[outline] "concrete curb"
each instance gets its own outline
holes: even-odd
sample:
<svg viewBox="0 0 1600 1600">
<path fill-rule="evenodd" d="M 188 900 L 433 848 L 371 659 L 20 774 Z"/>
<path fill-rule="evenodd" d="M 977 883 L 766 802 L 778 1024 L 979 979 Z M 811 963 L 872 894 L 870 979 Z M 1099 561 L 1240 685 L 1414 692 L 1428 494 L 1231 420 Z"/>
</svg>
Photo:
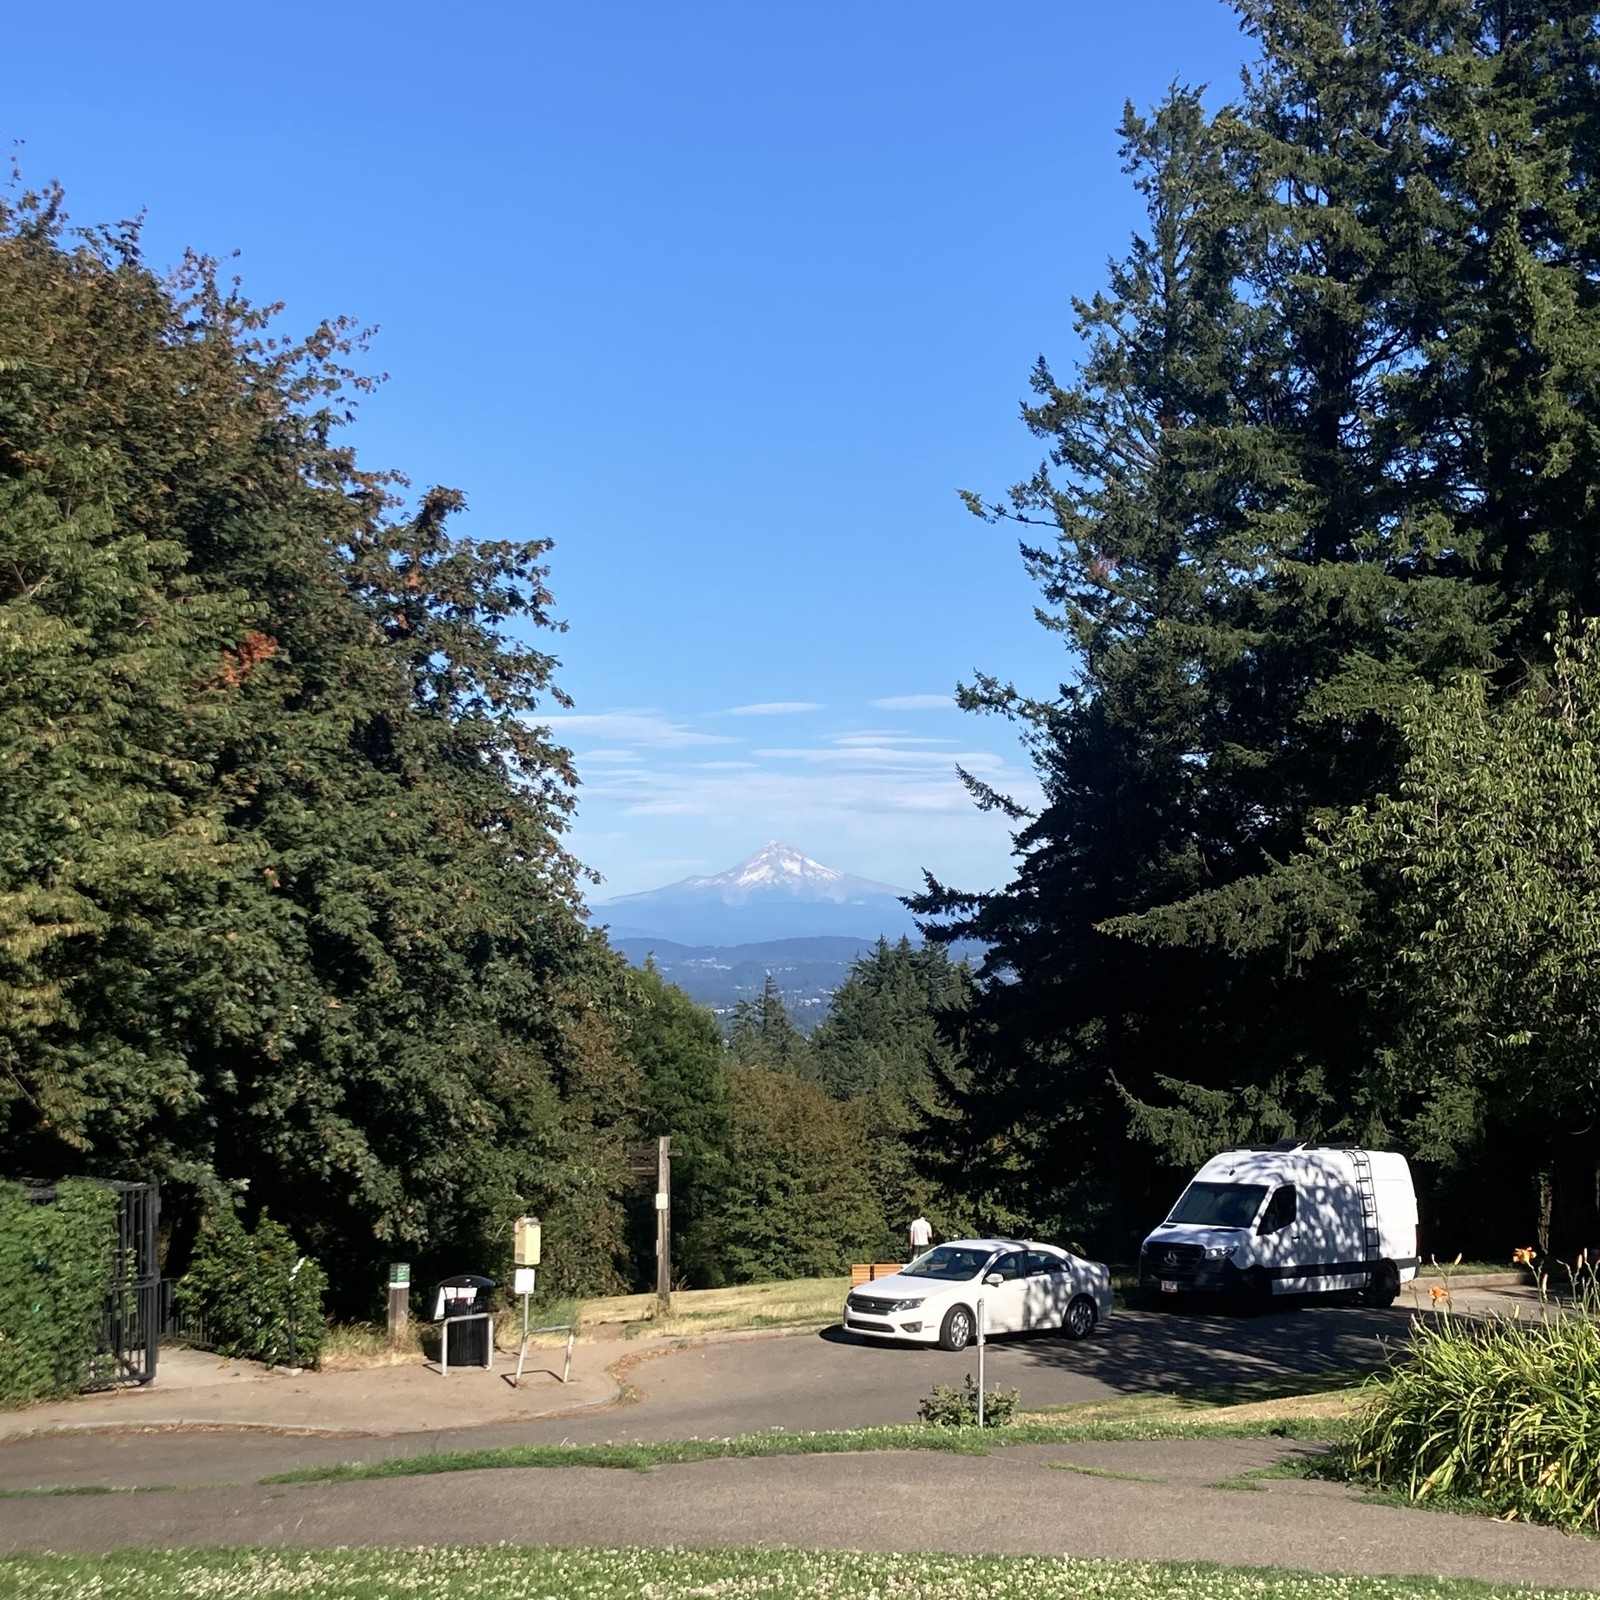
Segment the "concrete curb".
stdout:
<svg viewBox="0 0 1600 1600">
<path fill-rule="evenodd" d="M 1422 1289 L 1441 1286 L 1449 1290 L 1476 1288 L 1535 1288 L 1525 1272 L 1506 1271 L 1508 1272 L 1449 1275 L 1422 1272 L 1403 1288 L 1410 1289 Z"/>
</svg>

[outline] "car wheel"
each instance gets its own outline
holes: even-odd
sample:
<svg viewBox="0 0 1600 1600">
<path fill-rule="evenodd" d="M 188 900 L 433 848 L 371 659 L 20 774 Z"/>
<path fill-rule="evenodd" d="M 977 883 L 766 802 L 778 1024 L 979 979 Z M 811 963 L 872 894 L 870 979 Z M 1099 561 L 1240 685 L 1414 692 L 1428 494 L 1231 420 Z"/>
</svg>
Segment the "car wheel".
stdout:
<svg viewBox="0 0 1600 1600">
<path fill-rule="evenodd" d="M 1371 1273 L 1367 1287 L 1362 1293 L 1362 1301 L 1368 1306 L 1376 1308 L 1386 1308 L 1392 1305 L 1399 1294 L 1400 1284 L 1398 1269 L 1392 1261 L 1383 1261 Z"/>
<path fill-rule="evenodd" d="M 971 1341 L 974 1327 L 972 1313 L 964 1306 L 955 1306 L 943 1318 L 939 1340 L 940 1348 L 949 1351 L 960 1351 L 965 1349 Z"/>
<path fill-rule="evenodd" d="M 1097 1320 L 1097 1310 L 1092 1298 L 1080 1295 L 1073 1298 L 1066 1309 L 1062 1324 L 1062 1331 L 1068 1338 L 1076 1340 L 1087 1337 L 1095 1327 Z"/>
</svg>

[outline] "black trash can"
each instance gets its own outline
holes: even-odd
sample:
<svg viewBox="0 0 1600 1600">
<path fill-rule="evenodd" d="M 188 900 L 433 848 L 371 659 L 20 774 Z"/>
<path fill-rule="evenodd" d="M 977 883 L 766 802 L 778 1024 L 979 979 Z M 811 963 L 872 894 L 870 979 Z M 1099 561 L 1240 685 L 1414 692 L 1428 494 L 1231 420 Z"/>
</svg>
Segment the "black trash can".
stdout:
<svg viewBox="0 0 1600 1600">
<path fill-rule="evenodd" d="M 490 1310 L 490 1297 L 496 1286 L 495 1280 L 480 1275 L 460 1274 L 443 1280 L 435 1288 L 434 1320 L 440 1323 L 441 1355 L 447 1367 L 489 1366 L 490 1322 L 482 1315 Z"/>
</svg>

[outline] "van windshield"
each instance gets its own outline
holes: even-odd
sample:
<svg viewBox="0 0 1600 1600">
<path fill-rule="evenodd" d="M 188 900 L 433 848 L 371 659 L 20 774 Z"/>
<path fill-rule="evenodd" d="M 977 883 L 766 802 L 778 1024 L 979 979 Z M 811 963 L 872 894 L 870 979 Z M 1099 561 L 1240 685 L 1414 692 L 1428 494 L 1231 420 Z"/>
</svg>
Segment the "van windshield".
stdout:
<svg viewBox="0 0 1600 1600">
<path fill-rule="evenodd" d="M 1200 1225 L 1230 1228 L 1248 1228 L 1253 1224 L 1268 1191 L 1266 1186 L 1207 1182 L 1193 1182 L 1186 1189 L 1167 1219 L 1168 1223 Z"/>
</svg>

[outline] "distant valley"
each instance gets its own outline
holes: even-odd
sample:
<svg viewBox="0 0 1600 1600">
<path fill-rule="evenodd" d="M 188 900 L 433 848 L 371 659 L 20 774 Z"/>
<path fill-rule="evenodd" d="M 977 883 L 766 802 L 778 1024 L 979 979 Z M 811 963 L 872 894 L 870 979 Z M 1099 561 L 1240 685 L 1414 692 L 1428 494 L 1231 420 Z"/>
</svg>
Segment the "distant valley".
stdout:
<svg viewBox="0 0 1600 1600">
<path fill-rule="evenodd" d="M 637 966 L 652 955 L 663 976 L 723 1015 L 743 1000 L 758 997 L 770 970 L 797 1025 L 808 1030 L 823 1018 L 832 992 L 844 981 L 853 962 L 883 938 L 919 937 L 915 919 L 900 899 L 907 891 L 831 869 L 789 845 L 773 841 L 730 870 L 596 903 L 591 910 L 595 922 L 607 926 L 613 946 Z"/>
<path fill-rule="evenodd" d="M 769 971 L 783 993 L 784 1003 L 796 1025 L 807 1032 L 825 1015 L 831 994 L 844 982 L 855 959 L 871 950 L 877 940 L 822 936 L 723 946 L 694 946 L 644 938 L 613 939 L 613 945 L 633 964 L 641 967 L 650 956 L 663 977 L 686 991 L 693 999 L 725 1016 L 741 1001 L 759 997 Z"/>
</svg>

